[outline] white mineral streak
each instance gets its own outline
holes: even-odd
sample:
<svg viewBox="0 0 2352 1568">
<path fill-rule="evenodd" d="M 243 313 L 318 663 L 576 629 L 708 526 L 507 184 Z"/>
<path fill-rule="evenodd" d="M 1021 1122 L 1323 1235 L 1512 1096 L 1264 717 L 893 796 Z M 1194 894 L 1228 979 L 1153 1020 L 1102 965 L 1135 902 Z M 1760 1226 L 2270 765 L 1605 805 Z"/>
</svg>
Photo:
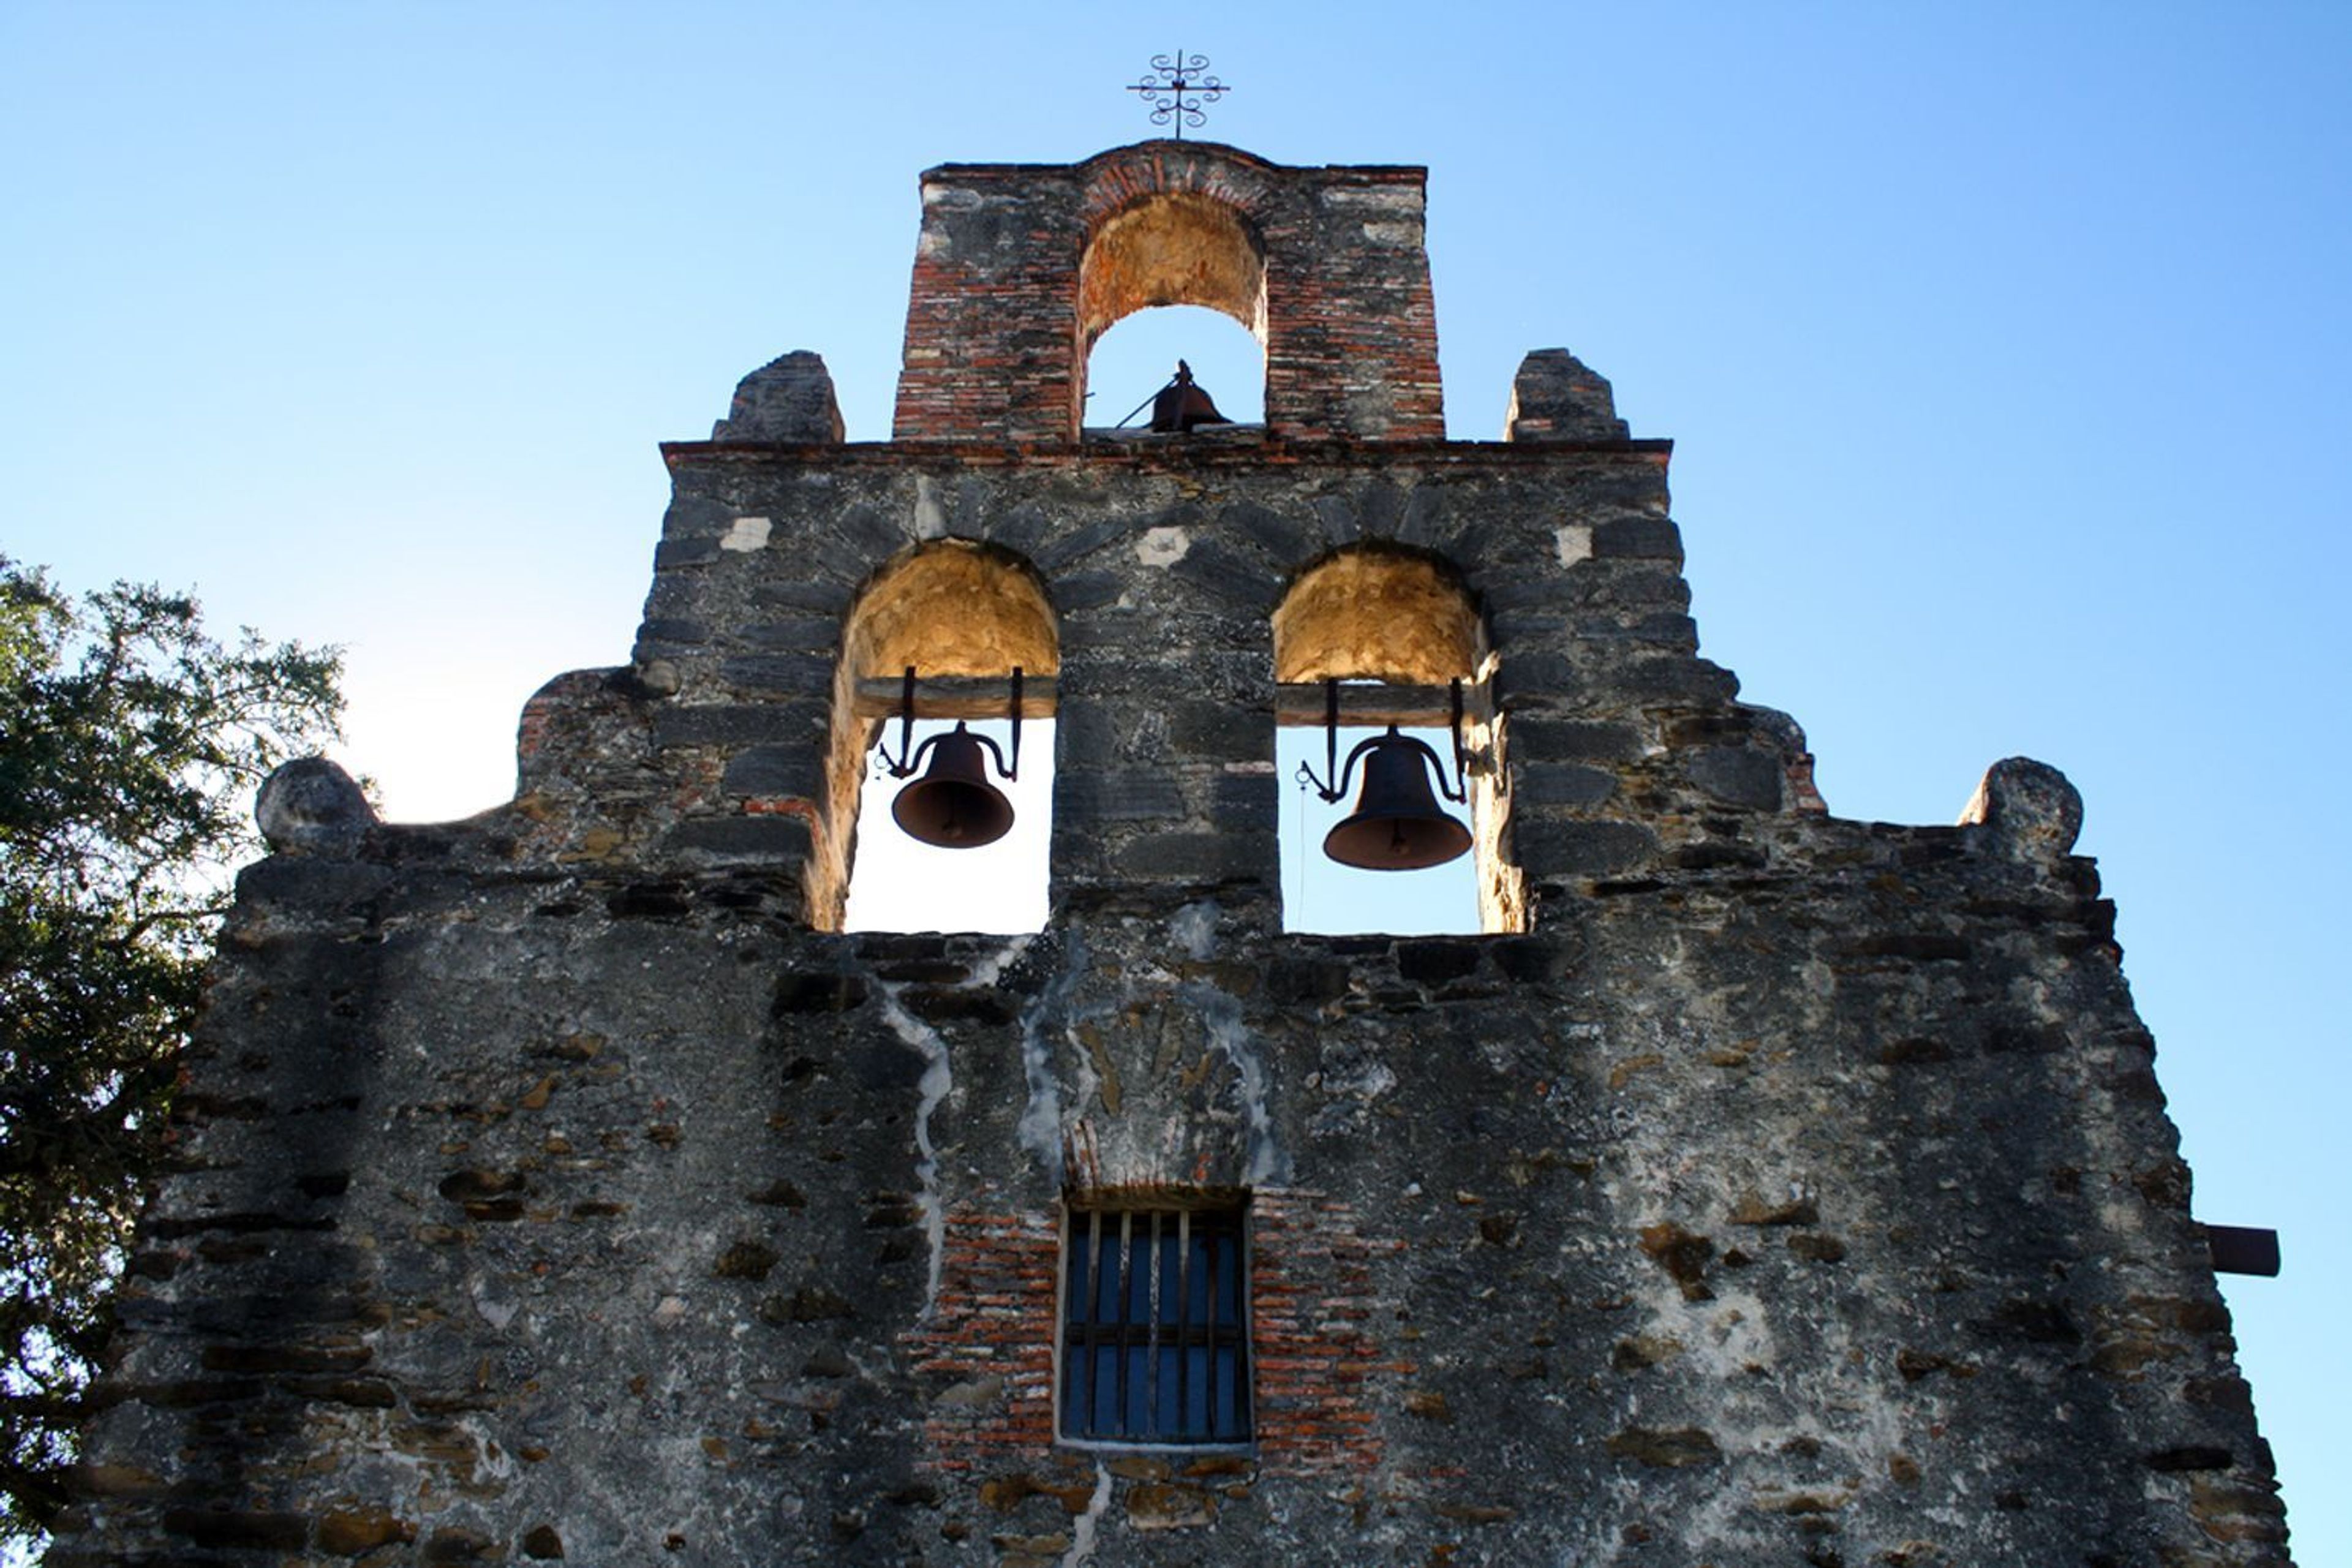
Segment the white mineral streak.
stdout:
<svg viewBox="0 0 2352 1568">
<path fill-rule="evenodd" d="M 1218 907 L 1213 900 L 1189 903 L 1179 910 L 1170 924 L 1170 938 L 1193 962 L 1206 961 L 1214 955 Z"/>
<path fill-rule="evenodd" d="M 884 1018 L 899 1038 L 924 1058 L 926 1067 L 919 1084 L 919 1100 L 913 1125 L 919 1193 L 918 1203 L 930 1255 L 924 1312 L 927 1317 L 935 1309 L 943 1270 L 944 1206 L 940 1185 L 937 1152 L 930 1133 L 930 1116 L 954 1088 L 948 1046 L 939 1034 L 907 1010 L 898 995 L 903 986 L 883 986 Z M 1024 952 L 1031 939 L 1026 935 L 1011 938 L 998 952 L 974 963 L 965 987 L 993 987 L 1005 966 Z"/>
<path fill-rule="evenodd" d="M 1240 1003 L 1229 994 L 1208 986 L 1186 986 L 1181 993 L 1195 1010 L 1213 1046 L 1222 1052 L 1235 1070 L 1238 1090 L 1248 1128 L 1246 1182 L 1253 1185 L 1280 1185 L 1289 1179 L 1288 1161 L 1276 1142 L 1268 1099 L 1269 1086 L 1264 1061 L 1240 1016 Z"/>
<path fill-rule="evenodd" d="M 934 481 L 929 475 L 919 475 L 913 511 L 914 533 L 919 540 L 937 539 L 946 532 L 946 521 L 943 509 L 939 500 Z"/>
<path fill-rule="evenodd" d="M 1573 566 L 1591 557 L 1592 531 L 1589 526 L 1566 525 L 1555 530 L 1556 557 L 1563 567 Z"/>
<path fill-rule="evenodd" d="M 987 987 L 993 988 L 1005 967 L 1024 954 L 1034 939 L 1034 934 L 1022 934 L 1007 937 L 1003 947 L 995 953 L 985 958 L 974 960 L 963 988 Z"/>
<path fill-rule="evenodd" d="M 1112 1492 L 1111 1477 L 1106 1467 L 1098 1460 L 1096 1465 L 1096 1484 L 1086 1510 L 1073 1520 L 1071 1545 L 1060 1561 L 1059 1568 L 1076 1568 L 1093 1554 L 1098 1523 L 1108 1505 Z"/>
<path fill-rule="evenodd" d="M 1064 1180 L 1062 1113 L 1052 1045 L 1046 1034 L 1047 1019 L 1063 1015 L 1065 1001 L 1087 971 L 1087 952 L 1082 940 L 1073 931 L 1066 940 L 1060 973 L 1021 1018 L 1021 1049 L 1027 1100 L 1015 1131 L 1020 1143 L 1035 1156 L 1057 1187 Z"/>
<path fill-rule="evenodd" d="M 924 1317 L 928 1320 L 936 1307 L 943 1270 L 944 1210 L 940 1190 L 937 1157 L 930 1132 L 930 1116 L 952 1089 L 952 1077 L 947 1044 L 937 1033 L 908 1011 L 898 997 L 899 986 L 885 986 L 882 994 L 885 1019 L 898 1037 L 925 1059 L 926 1067 L 919 1084 L 919 1099 L 913 1127 L 917 1155 L 916 1174 L 919 1186 L 918 1204 L 929 1252 Z"/>
</svg>

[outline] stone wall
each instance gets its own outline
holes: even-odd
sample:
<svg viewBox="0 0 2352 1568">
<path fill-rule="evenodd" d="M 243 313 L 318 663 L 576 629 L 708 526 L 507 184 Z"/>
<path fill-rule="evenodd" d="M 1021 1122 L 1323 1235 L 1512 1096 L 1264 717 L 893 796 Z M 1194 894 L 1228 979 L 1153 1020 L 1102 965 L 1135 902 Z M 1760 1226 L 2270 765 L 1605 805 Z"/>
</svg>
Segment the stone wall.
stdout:
<svg viewBox="0 0 2352 1568">
<path fill-rule="evenodd" d="M 1896 827 L 1828 814 L 1800 729 L 1698 656 L 1661 442 L 1628 439 L 1604 380 L 1558 349 L 1528 356 L 1500 444 L 1443 441 L 1416 169 L 1287 170 L 1219 146 L 1154 142 L 1056 167 L 950 166 L 929 174 L 895 444 L 847 447 L 821 363 L 793 353 L 748 376 L 711 441 L 665 447 L 675 488 L 629 662 L 551 680 L 522 714 L 517 798 L 463 824 L 393 827 L 328 763 L 283 769 L 260 803 L 274 854 L 242 875 L 175 1110 L 175 1158 L 141 1226 L 58 1568 L 311 1563 L 1167 1564 L 2232 1568 L 2285 1564 L 2284 1520 L 2189 1187 L 2065 779 L 2022 758 L 1995 763 L 1958 826 Z M 890 679 L 913 663 L 940 714 L 1022 667 L 1024 710 L 1055 717 L 1049 921 L 1028 935 L 843 933 L 860 830 L 858 780 Z M 1276 853 L 1276 726 L 1315 716 L 1331 674 L 1399 682 L 1345 699 L 1438 717 L 1462 675 L 1486 936 L 1285 935 Z M 1139 1202 L 1243 1205 L 1251 1440 L 1160 1449 L 1063 1441 L 1056 1423 L 1068 1218 Z M 1268 345 L 1267 426 L 1119 441 L 1078 439 L 1085 348 L 1120 312 L 1171 300 L 1226 309 Z"/>
<path fill-rule="evenodd" d="M 1801 733 L 1696 656 L 1659 442 L 1296 444 L 1233 437 L 1024 457 L 953 445 L 670 447 L 677 488 L 633 664 L 555 681 L 529 710 L 518 800 L 466 824 L 387 827 L 317 779 L 286 796 L 276 854 L 244 875 L 178 1110 L 179 1161 L 142 1226 L 79 1509 L 51 1563 L 1054 1563 L 2279 1564 L 2284 1526 L 2161 1097 L 2064 781 L 2031 763 L 1993 769 L 1969 825 L 1910 828 L 1836 819 L 1810 794 Z M 1413 939 L 1284 936 L 1274 851 L 1272 610 L 1299 572 L 1367 542 L 1444 561 L 1475 594 L 1493 655 L 1501 848 L 1529 889 L 1524 933 Z M 877 571 L 946 539 L 989 545 L 1034 568 L 1060 637 L 1052 921 L 1032 936 L 838 934 L 811 881 L 856 830 L 829 791 L 841 630 Z M 1213 1189 L 1250 1194 L 1255 1443 L 1197 1455 L 1057 1447 L 1052 1408 L 1062 1202 L 1095 1191 Z"/>
</svg>

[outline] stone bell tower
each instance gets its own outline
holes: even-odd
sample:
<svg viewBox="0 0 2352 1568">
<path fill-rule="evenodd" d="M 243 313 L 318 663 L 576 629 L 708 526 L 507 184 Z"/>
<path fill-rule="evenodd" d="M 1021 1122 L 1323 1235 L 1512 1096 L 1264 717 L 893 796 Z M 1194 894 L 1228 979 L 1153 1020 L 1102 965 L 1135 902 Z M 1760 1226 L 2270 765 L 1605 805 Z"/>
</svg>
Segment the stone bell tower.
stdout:
<svg viewBox="0 0 2352 1568">
<path fill-rule="evenodd" d="M 675 488 L 630 661 L 555 679 L 524 710 L 516 799 L 465 823 L 386 826 L 328 763 L 281 772 L 259 807 L 275 853 L 243 875 L 178 1107 L 182 1157 L 143 1219 L 76 1508 L 51 1563 L 1357 1564 L 2284 1564 L 2284 1525 L 2200 1223 L 2065 779 L 2036 762 L 1995 762 L 1955 827 L 1838 819 L 1813 791 L 1802 732 L 1698 655 L 1660 440 L 1630 438 L 1602 379 L 1558 349 L 1528 356 L 1499 442 L 1444 438 L 1418 168 L 1286 168 L 1212 143 L 1149 142 L 1066 166 L 949 165 L 928 174 L 893 440 L 846 445 L 822 362 L 791 353 L 748 377 L 711 438 L 664 447 Z M 859 816 L 872 742 L 908 707 L 922 719 L 1053 721 L 1049 917 L 1027 933 L 845 931 L 860 845 L 898 827 Z M 1286 932 L 1276 867 L 1276 730 L 1337 721 L 1336 746 L 1400 721 L 1457 731 L 1481 933 L 1333 937 Z M 1121 316 L 1169 302 L 1224 310 L 1265 348 L 1265 422 L 1143 437 L 1082 427 L 1087 351 Z"/>
</svg>

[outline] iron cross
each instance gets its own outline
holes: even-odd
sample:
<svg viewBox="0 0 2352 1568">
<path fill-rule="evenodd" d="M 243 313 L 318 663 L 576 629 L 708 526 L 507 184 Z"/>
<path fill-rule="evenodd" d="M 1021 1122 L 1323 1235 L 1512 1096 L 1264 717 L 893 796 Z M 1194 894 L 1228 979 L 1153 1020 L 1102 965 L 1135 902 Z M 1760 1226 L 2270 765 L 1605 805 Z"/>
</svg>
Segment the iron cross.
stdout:
<svg viewBox="0 0 2352 1568">
<path fill-rule="evenodd" d="M 1187 124 L 1197 129 L 1205 123 L 1203 106 L 1217 101 L 1229 89 L 1216 77 L 1206 73 L 1207 57 L 1197 54 L 1187 56 L 1181 48 L 1172 55 L 1153 56 L 1150 71 L 1126 89 L 1140 94 L 1150 107 L 1153 125 L 1174 124 L 1174 138 L 1181 141 Z"/>
</svg>

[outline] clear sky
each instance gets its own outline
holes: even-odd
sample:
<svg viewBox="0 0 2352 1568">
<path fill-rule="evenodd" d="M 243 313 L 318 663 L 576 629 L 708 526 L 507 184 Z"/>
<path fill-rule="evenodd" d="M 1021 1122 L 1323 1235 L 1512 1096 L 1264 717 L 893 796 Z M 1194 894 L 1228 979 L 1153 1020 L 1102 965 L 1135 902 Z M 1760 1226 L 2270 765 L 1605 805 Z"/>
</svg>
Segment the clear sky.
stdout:
<svg viewBox="0 0 2352 1568">
<path fill-rule="evenodd" d="M 1636 435 L 1675 437 L 1674 487 L 1706 652 L 1808 727 L 1831 807 L 1853 817 L 1948 823 L 1993 759 L 2023 752 L 2063 767 L 2088 801 L 2082 849 L 2099 858 L 2206 1219 L 2280 1228 L 2285 1277 L 2225 1282 L 2305 1563 L 2352 1561 L 2352 1492 L 2340 1485 L 2352 1234 L 2337 1148 L 2351 1042 L 2336 1003 L 2352 860 L 2335 798 L 2352 773 L 2341 686 L 2352 468 L 2352 6 L 2139 4 L 1187 6 L 1183 8 L 751 5 L 154 5 L 6 0 L 0 9 L 0 546 L 86 588 L 122 575 L 197 586 L 215 620 L 349 647 L 352 765 L 376 777 L 395 816 L 457 816 L 507 795 L 516 710 L 547 676 L 626 659 L 667 488 L 655 441 L 705 437 L 740 374 L 790 347 L 826 355 L 855 439 L 886 438 L 923 167 L 945 161 L 1072 160 L 1150 132 L 1122 83 L 1181 44 L 1235 86 L 1205 132 L 1285 163 L 1424 163 L 1449 420 L 1457 437 L 1496 436 L 1518 357 L 1564 344 L 1612 379 Z"/>
</svg>

